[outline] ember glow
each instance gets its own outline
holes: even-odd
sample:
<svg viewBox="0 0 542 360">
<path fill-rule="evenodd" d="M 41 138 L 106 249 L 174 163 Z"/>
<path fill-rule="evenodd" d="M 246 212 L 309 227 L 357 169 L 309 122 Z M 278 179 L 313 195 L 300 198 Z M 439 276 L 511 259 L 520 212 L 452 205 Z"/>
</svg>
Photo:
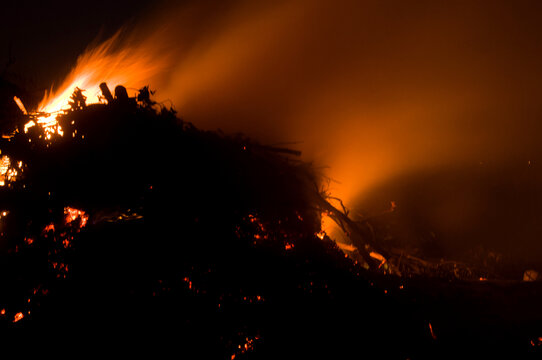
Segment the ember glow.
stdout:
<svg viewBox="0 0 542 360">
<path fill-rule="evenodd" d="M 231 360 L 234 360 L 238 356 L 254 350 L 255 344 L 261 339 L 257 336 L 253 336 L 255 337 L 246 337 L 243 341 L 243 343 L 238 345 L 237 349 L 235 349 L 235 353 L 231 355 Z"/>
<path fill-rule="evenodd" d="M 19 312 L 15 314 L 13 322 L 14 322 L 14 323 L 19 321 L 23 319 L 24 318 L 24 314 L 21 312 Z"/>
<path fill-rule="evenodd" d="M 66 224 L 69 224 L 79 219 L 80 219 L 80 225 L 78 225 L 82 228 L 85 227 L 89 218 L 89 217 L 84 211 L 70 207 L 65 207 L 64 209 L 65 221 Z"/>
<path fill-rule="evenodd" d="M 25 127 L 25 132 L 28 132 L 28 129 L 35 125 L 39 125 L 45 130 L 47 140 L 51 139 L 52 134 L 57 134 L 63 137 L 63 132 L 60 126 L 57 121 L 56 112 L 55 113 L 38 116 L 37 117 L 35 122 L 32 120 L 25 124 L 24 129 Z"/>
<path fill-rule="evenodd" d="M 7 183 L 15 180 L 18 174 L 17 168 L 11 163 L 11 160 L 8 156 L 4 155 L 0 158 L 0 186 L 4 186 Z M 22 163 L 19 162 L 17 166 L 20 168 L 22 167 Z"/>
</svg>

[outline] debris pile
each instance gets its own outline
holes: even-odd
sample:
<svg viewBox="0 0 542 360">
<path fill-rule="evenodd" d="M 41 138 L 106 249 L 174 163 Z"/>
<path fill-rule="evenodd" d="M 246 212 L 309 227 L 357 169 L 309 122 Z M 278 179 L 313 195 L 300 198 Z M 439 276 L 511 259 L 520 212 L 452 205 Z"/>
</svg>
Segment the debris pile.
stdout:
<svg viewBox="0 0 542 360">
<path fill-rule="evenodd" d="M 178 117 L 175 110 L 151 100 L 152 91 L 146 86 L 131 97 L 123 86 L 117 86 L 113 94 L 103 82 L 101 103 L 87 104 L 83 89 L 75 89 L 68 109 L 52 114 L 28 112 L 21 100 L 15 102 L 21 112 L 18 123 L 0 139 L 1 161 L 0 216 L 0 330 L 27 329 L 43 334 L 66 333 L 65 329 L 97 329 L 103 338 L 121 332 L 133 337 L 158 338 L 162 344 L 173 338 L 172 345 L 198 353 L 200 358 L 226 358 L 283 357 L 297 353 L 320 355 L 327 351 L 339 358 L 364 344 L 378 349 L 381 357 L 407 358 L 454 339 L 446 329 L 453 329 L 435 308 L 441 299 L 432 294 L 421 296 L 427 281 L 442 279 L 477 280 L 488 277 L 472 266 L 455 262 L 432 262 L 388 246 L 374 235 L 370 219 L 353 221 L 343 205 L 326 192 L 322 175 L 299 158 L 299 151 L 263 145 L 241 134 L 227 135 L 217 131 L 203 131 Z M 538 350 L 538 335 L 530 328 L 522 333 L 503 333 L 512 345 Z M 332 218 L 344 232 L 351 244 L 337 244 L 321 229 L 322 217 Z"/>
</svg>

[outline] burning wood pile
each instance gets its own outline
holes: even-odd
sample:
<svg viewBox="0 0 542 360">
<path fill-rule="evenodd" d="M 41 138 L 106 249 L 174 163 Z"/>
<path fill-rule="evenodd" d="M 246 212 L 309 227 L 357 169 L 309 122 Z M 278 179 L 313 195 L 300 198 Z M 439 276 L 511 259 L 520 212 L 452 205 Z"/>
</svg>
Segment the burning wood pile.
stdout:
<svg viewBox="0 0 542 360">
<path fill-rule="evenodd" d="M 405 293 L 404 280 L 419 277 L 477 280 L 489 274 L 459 262 L 431 262 L 390 247 L 373 235 L 371 220 L 353 221 L 345 207 L 325 191 L 322 178 L 310 165 L 300 160 L 295 150 L 262 145 L 240 134 L 232 136 L 198 129 L 178 117 L 175 111 L 153 101 L 148 86 L 129 96 L 125 87 L 117 86 L 113 92 L 102 82 L 100 102 L 88 104 L 84 89 L 75 88 L 67 108 L 53 113 L 29 113 L 20 99 L 14 99 L 22 114 L 17 128 L 6 131 L 0 142 L 1 155 L 0 224 L 2 244 L 0 281 L 7 289 L 0 293 L 0 325 L 5 332 L 15 327 L 44 330 L 97 326 L 103 333 L 115 332 L 119 327 L 133 335 L 157 329 L 162 337 L 175 325 L 171 335 L 208 356 L 241 359 L 262 348 L 269 354 L 291 348 L 303 349 L 320 341 L 356 343 L 360 336 L 386 348 L 388 323 L 405 335 L 386 354 L 413 355 L 440 337 L 439 323 L 429 322 L 409 295 L 398 309 L 388 308 L 388 295 Z M 351 322 L 348 314 L 331 312 L 330 303 L 357 310 L 361 306 L 366 325 L 349 334 L 331 334 L 321 329 L 344 328 Z M 342 230 L 351 244 L 337 244 L 322 230 L 322 219 L 331 218 Z M 284 329 L 283 322 L 300 327 Z M 296 344 L 284 345 L 282 337 Z"/>
<path fill-rule="evenodd" d="M 120 125 L 123 131 L 130 132 L 135 124 L 125 123 L 121 125 L 116 118 L 108 124 L 98 123 L 111 111 L 131 114 L 136 111 L 154 111 L 152 107 L 158 105 L 150 99 L 151 93 L 147 86 L 139 90 L 137 96 L 130 98 L 125 87 L 116 86 L 114 97 L 106 83 L 100 83 L 101 94 L 99 103 L 87 105 L 84 90 L 76 87 L 68 103 L 70 108 L 52 114 L 41 112 L 29 114 L 21 100 L 15 96 L 14 101 L 24 115 L 25 121 L 13 132 L 4 136 L 2 146 L 6 155 L 2 158 L 3 164 L 0 170 L 0 174 L 3 178 L 3 184 L 10 188 L 16 186 L 16 182 L 31 161 L 25 157 L 39 149 L 54 147 L 83 142 L 87 135 L 86 144 L 103 140 L 103 132 Z M 342 211 L 335 208 L 328 200 L 328 195 L 320 188 L 319 181 L 308 165 L 303 164 L 299 161 L 277 156 L 278 161 L 294 162 L 301 171 L 292 173 L 306 190 L 306 200 L 315 214 L 319 213 L 332 218 L 352 241 L 354 248 L 350 256 L 372 270 L 380 270 L 385 263 L 385 268 L 388 273 L 399 275 L 403 272 L 420 273 L 420 268 L 431 268 L 430 264 L 420 259 L 416 259 L 411 256 L 405 256 L 401 267 L 400 262 L 394 265 L 394 259 L 398 256 L 367 235 L 364 227 L 368 222 L 354 222 L 349 218 L 347 209 L 342 206 Z M 299 156 L 300 152 L 290 149 L 265 146 L 241 138 L 236 140 L 240 142 L 244 152 L 256 153 L 260 156 L 264 155 L 270 158 L 276 154 Z M 316 227 L 316 233 L 321 239 L 328 239 L 323 230 Z M 196 130 L 190 124 L 185 124 L 180 127 L 184 126 Z M 25 159 L 17 161 L 15 167 L 12 159 Z M 314 214 L 310 220 L 317 223 Z M 152 165 L 152 161 L 146 161 Z"/>
<path fill-rule="evenodd" d="M 98 98 L 101 102 L 87 105 L 84 90 L 76 87 L 68 103 L 70 108 L 54 113 L 28 113 L 20 99 L 14 98 L 17 105 L 25 116 L 26 122 L 14 132 L 4 136 L 3 149 L 13 157 L 6 155 L 2 158 L 3 164 L 0 171 L 4 183 L 10 187 L 23 167 L 29 167 L 23 160 L 17 160 L 17 166 L 12 166 L 12 158 L 18 159 L 40 147 L 49 147 L 65 141 L 64 134 L 72 143 L 84 141 L 87 135 L 86 143 L 102 140 L 104 131 L 114 124 L 99 124 L 105 112 L 112 111 L 131 112 L 144 110 L 152 112 L 157 103 L 150 99 L 152 93 L 147 86 L 139 90 L 136 96 L 129 97 L 126 88 L 120 85 L 116 87 L 113 95 L 106 83 L 101 83 L 99 87 L 102 93 Z M 475 280 L 488 277 L 487 269 L 479 269 L 473 266 L 454 261 L 432 262 L 409 254 L 401 249 L 389 248 L 371 233 L 371 218 L 356 222 L 348 217 L 348 211 L 339 199 L 334 198 L 321 187 L 321 181 L 309 166 L 296 159 L 277 157 L 278 161 L 294 162 L 298 168 L 293 174 L 306 193 L 306 205 L 315 213 L 311 215 L 311 220 L 316 225 L 318 214 L 330 217 L 340 228 L 351 242 L 350 246 L 341 247 L 352 259 L 367 269 L 399 276 L 414 276 L 418 275 L 451 278 L 462 280 Z M 245 138 L 235 139 L 246 153 L 247 149 L 252 153 L 271 158 L 276 154 L 298 156 L 302 154 L 296 150 L 260 145 Z M 330 240 L 324 230 L 313 224 L 317 236 L 322 239 Z M 134 124 L 124 123 L 124 130 L 130 131 Z M 330 201 L 337 201 L 340 205 L 340 209 L 332 205 Z M 194 129 L 191 124 L 180 125 Z M 393 212 L 395 204 L 393 204 L 389 212 Z M 151 165 L 153 160 L 145 160 Z M 161 107 L 161 111 L 168 111 Z"/>
</svg>

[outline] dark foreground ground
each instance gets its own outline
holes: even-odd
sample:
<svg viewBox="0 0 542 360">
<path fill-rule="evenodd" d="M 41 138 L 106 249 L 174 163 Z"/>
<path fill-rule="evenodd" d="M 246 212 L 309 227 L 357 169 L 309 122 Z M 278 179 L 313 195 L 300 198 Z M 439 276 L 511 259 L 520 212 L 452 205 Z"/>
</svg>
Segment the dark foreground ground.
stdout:
<svg viewBox="0 0 542 360">
<path fill-rule="evenodd" d="M 0 189 L 2 242 L 0 256 L 0 328 L 6 349 L 47 354 L 78 356 L 83 354 L 128 356 L 151 352 L 156 357 L 199 359 L 365 358 L 418 359 L 488 357 L 510 353 L 516 358 L 539 357 L 542 338 L 541 283 L 506 282 L 464 282 L 422 278 L 402 279 L 368 272 L 345 257 L 329 238 L 319 239 L 320 213 L 313 198 L 319 195 L 319 179 L 309 165 L 243 137 L 201 131 L 180 120 L 170 110 L 156 111 L 147 107 L 115 104 L 90 107 L 61 117 L 64 136 L 46 140 L 38 127 L 3 140 L 2 154 L 9 154 L 13 164 L 22 161 L 17 179 Z M 66 207 L 84 211 L 75 219 L 67 217 Z"/>
</svg>

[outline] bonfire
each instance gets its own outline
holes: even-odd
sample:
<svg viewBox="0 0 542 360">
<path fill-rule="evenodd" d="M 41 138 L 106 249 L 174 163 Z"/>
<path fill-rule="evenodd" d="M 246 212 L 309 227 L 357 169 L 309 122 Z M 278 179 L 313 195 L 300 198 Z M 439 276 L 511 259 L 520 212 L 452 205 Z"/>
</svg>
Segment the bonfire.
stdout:
<svg viewBox="0 0 542 360">
<path fill-rule="evenodd" d="M 178 117 L 174 109 L 154 101 L 148 85 L 131 94 L 119 83 L 112 92 L 104 81 L 89 89 L 77 86 L 30 113 L 19 98 L 13 98 L 21 112 L 20 122 L 4 134 L 1 141 L 0 186 L 2 236 L 5 244 L 0 282 L 9 289 L 0 296 L 2 325 L 6 332 L 13 328 L 55 330 L 95 327 L 102 333 L 121 331 L 148 336 L 169 334 L 206 355 L 236 359 L 254 355 L 303 349 L 318 342 L 327 342 L 332 353 L 341 342 L 354 343 L 359 336 L 370 340 L 384 356 L 411 356 L 452 337 L 454 329 L 428 309 L 433 298 L 419 295 L 429 285 L 435 289 L 452 280 L 464 285 L 470 281 L 484 285 L 497 276 L 486 268 L 454 261 L 432 261 L 393 247 L 375 235 L 372 218 L 352 219 L 343 203 L 328 192 L 326 178 L 300 159 L 298 150 L 264 145 L 243 135 L 204 131 Z M 357 312 L 367 323 L 352 333 L 338 335 L 329 329 L 348 326 L 351 311 Z M 534 332 L 510 336 L 510 344 L 526 343 L 528 349 L 537 349 L 541 342 Z M 327 232 L 330 222 L 345 235 L 340 239 L 332 239 Z M 398 296 L 402 305 L 391 310 L 387 297 Z M 392 203 L 389 210 L 377 216 L 386 217 L 393 213 L 397 204 Z M 335 314 L 329 304 L 346 307 Z M 402 335 L 397 338 L 390 333 L 389 325 Z M 284 329 L 283 323 L 293 324 L 294 328 Z M 390 340 L 397 346 L 385 348 Z"/>
</svg>

